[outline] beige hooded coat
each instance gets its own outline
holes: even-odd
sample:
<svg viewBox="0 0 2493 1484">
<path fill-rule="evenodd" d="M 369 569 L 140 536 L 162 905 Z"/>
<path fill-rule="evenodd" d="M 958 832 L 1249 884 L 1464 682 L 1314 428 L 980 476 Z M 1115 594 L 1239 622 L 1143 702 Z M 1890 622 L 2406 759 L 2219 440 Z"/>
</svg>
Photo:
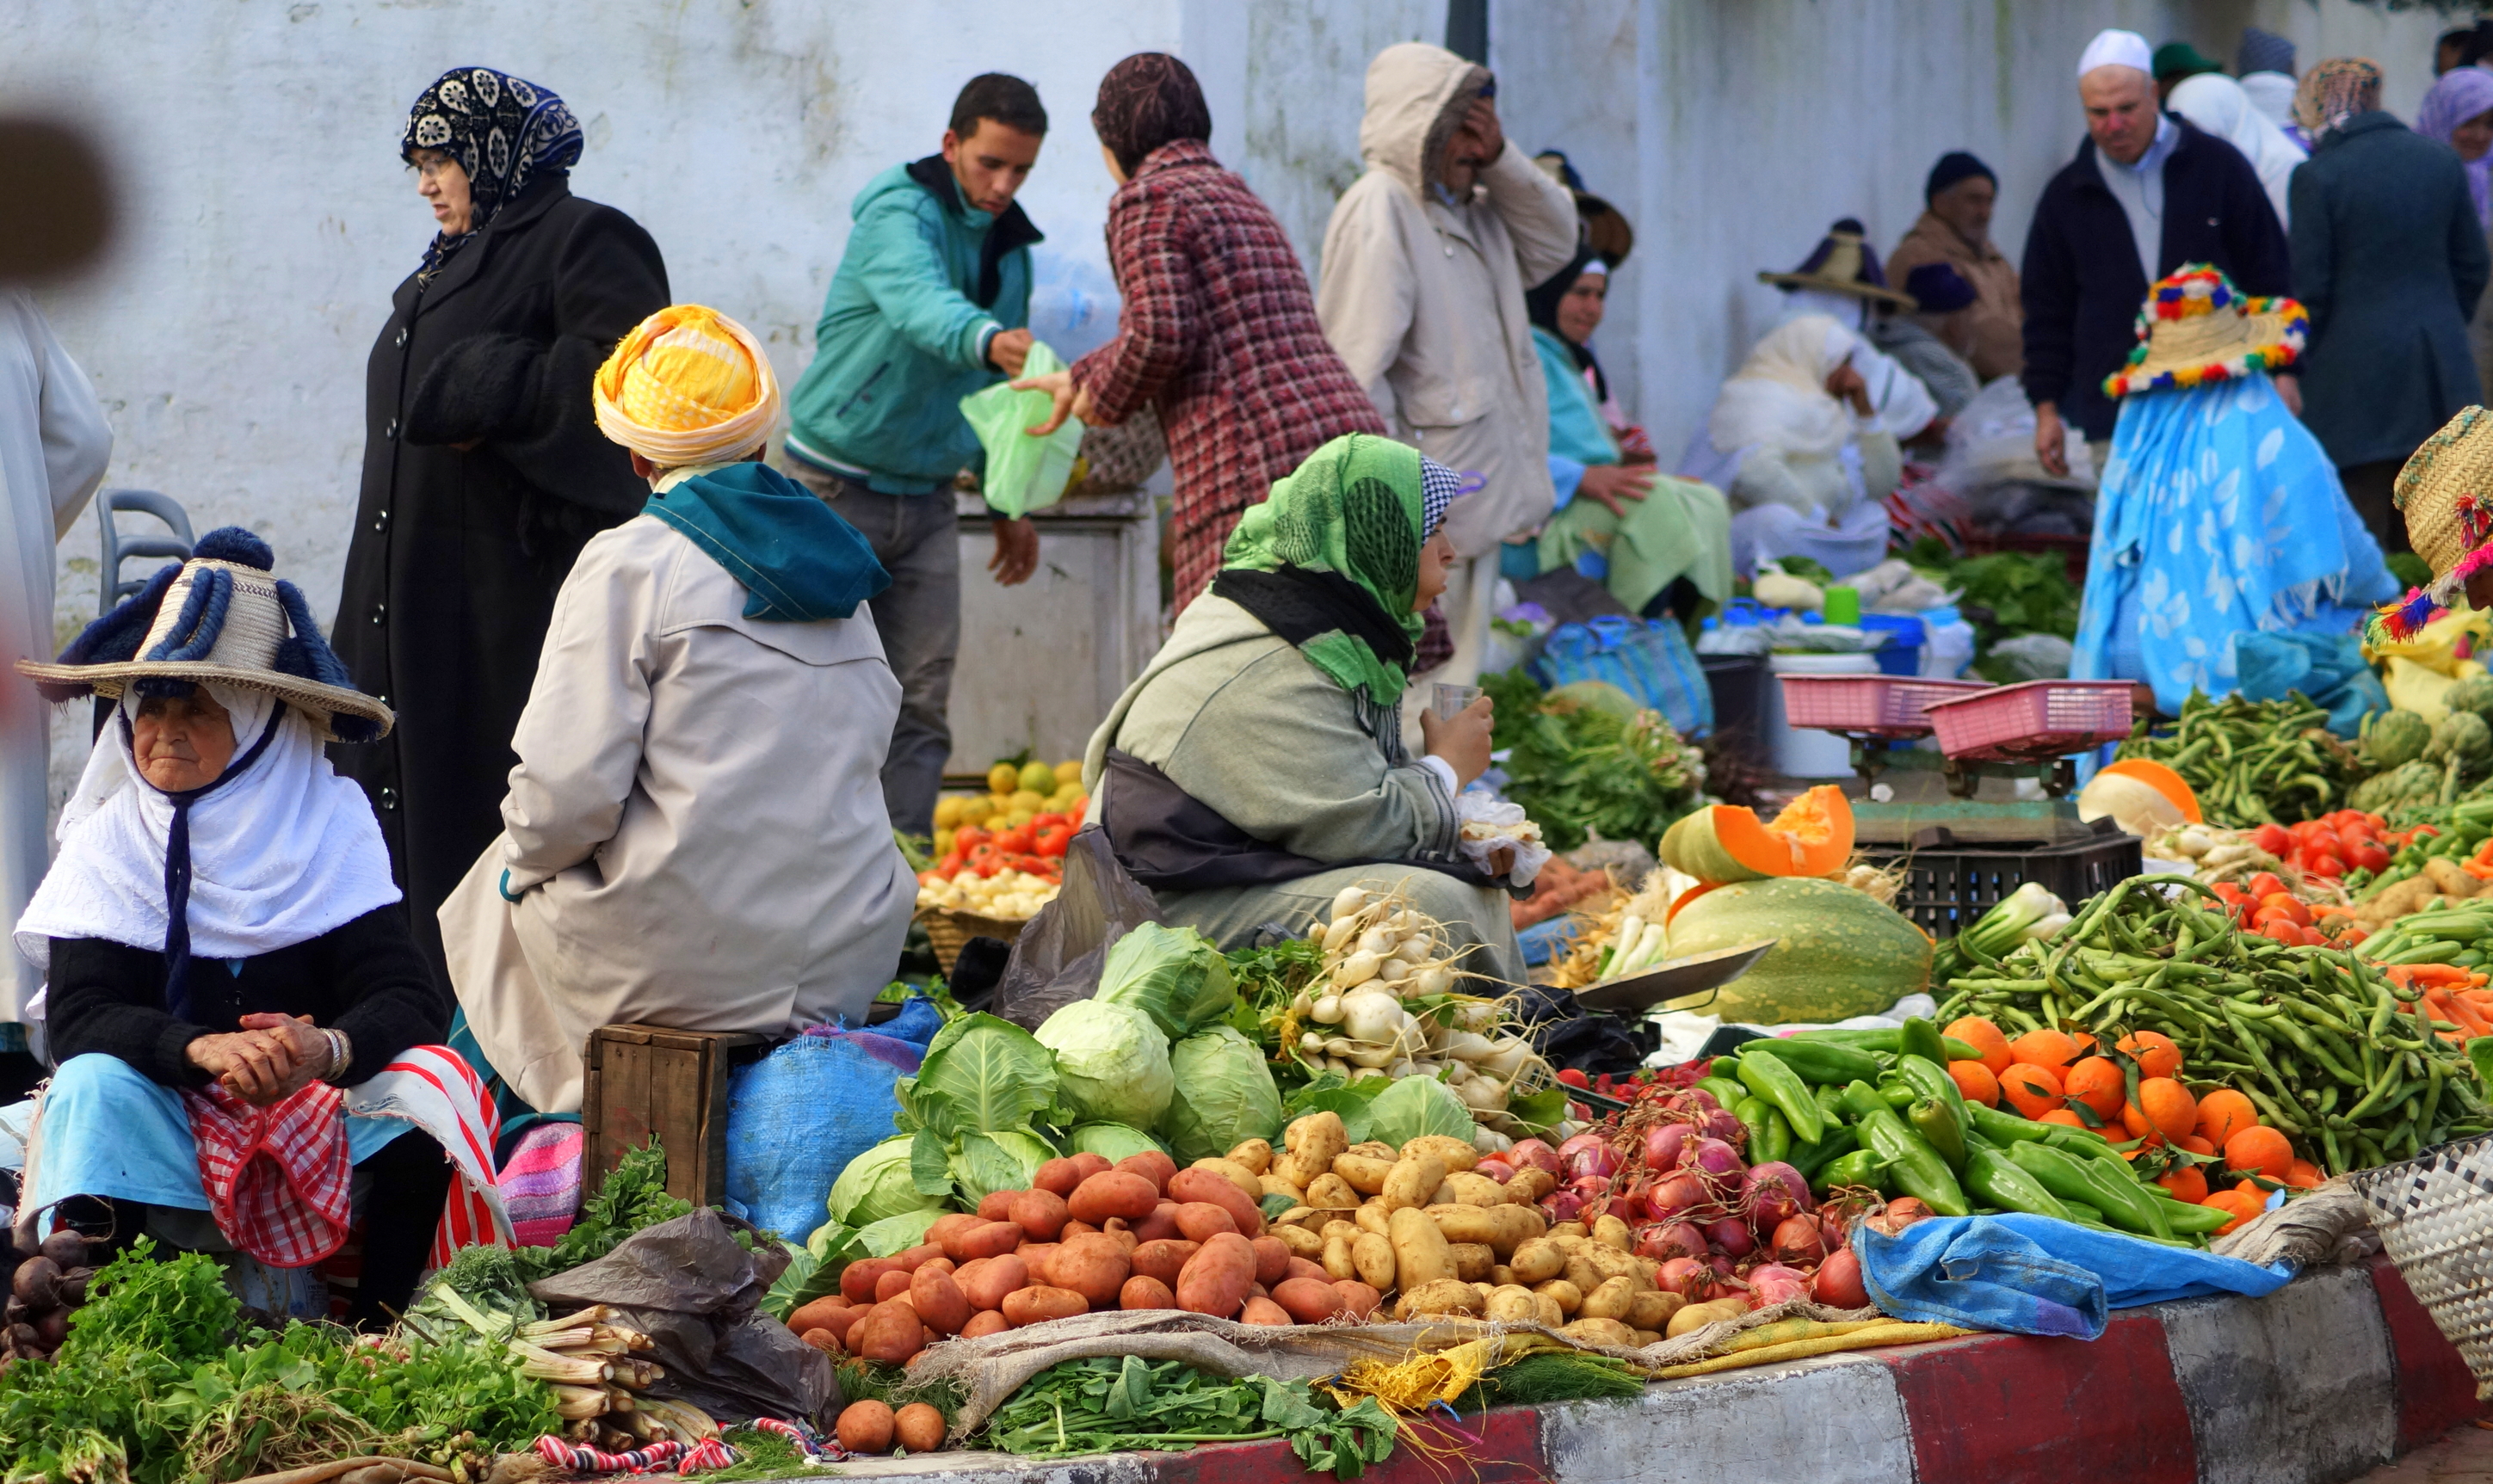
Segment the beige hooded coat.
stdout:
<svg viewBox="0 0 2493 1484">
<path fill-rule="evenodd" d="M 1547 394 L 1523 293 L 1568 265 L 1577 245 L 1578 214 L 1567 191 L 1541 171 L 1511 140 L 1480 176 L 1468 199 L 1450 205 L 1431 166 L 1489 74 L 1451 51 L 1420 42 L 1385 47 L 1367 69 L 1361 146 L 1368 169 L 1337 203 L 1323 243 L 1316 310 L 1328 338 L 1374 401 L 1394 434 L 1450 467 L 1483 476 L 1481 491 L 1455 504 L 1445 526 L 1460 556 L 1476 559 L 1547 519 L 1555 502 L 1547 463 L 1548 433 Z"/>
<path fill-rule="evenodd" d="M 859 1020 L 892 973 L 914 906 L 916 884 L 889 830 L 879 776 L 900 695 L 868 612 L 806 623 L 745 618 L 746 588 L 674 528 L 646 513 L 589 541 L 562 586 L 513 747 L 519 757 L 501 811 L 506 826 L 438 910 L 452 985 L 487 1057 L 533 1108 L 550 1113 L 582 1108 L 585 1043 L 599 1025 L 639 1021 L 693 1030 L 784 1033 L 844 1014 Z"/>
</svg>

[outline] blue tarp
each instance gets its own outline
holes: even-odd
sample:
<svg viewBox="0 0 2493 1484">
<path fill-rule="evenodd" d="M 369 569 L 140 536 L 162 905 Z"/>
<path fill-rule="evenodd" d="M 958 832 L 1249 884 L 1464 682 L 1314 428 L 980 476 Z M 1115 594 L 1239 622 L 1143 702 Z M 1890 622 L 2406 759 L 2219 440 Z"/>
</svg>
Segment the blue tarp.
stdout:
<svg viewBox="0 0 2493 1484">
<path fill-rule="evenodd" d="M 1851 1236 L 1870 1296 L 1881 1311 L 1905 1321 L 1947 1322 L 1983 1330 L 2094 1339 L 2104 1331 L 2110 1310 L 2218 1293 L 2259 1296 L 2274 1291 L 2293 1277 L 2291 1266 L 2260 1267 L 2238 1260 L 2163 1245 L 2047 1217 L 2010 1214 L 1924 1220 L 1892 1236 L 1860 1226 Z"/>
<path fill-rule="evenodd" d="M 725 1204 L 730 1213 L 792 1240 L 801 1240 L 824 1222 L 828 1189 L 851 1159 L 893 1133 L 896 1080 L 916 1073 L 927 1045 L 942 1024 L 942 1014 L 924 994 L 913 994 L 895 1019 L 864 1030 L 819 1024 L 730 1075 Z"/>
</svg>

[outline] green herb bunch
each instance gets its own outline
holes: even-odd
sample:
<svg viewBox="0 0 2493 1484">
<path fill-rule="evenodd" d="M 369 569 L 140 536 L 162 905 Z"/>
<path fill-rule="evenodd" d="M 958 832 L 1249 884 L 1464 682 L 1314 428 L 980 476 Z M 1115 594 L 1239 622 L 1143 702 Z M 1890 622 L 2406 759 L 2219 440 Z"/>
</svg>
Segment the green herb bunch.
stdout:
<svg viewBox="0 0 2493 1484">
<path fill-rule="evenodd" d="M 1391 1455 L 1397 1429 L 1396 1419 L 1370 1396 L 1346 1410 L 1334 1409 L 1306 1383 L 1254 1377 L 1227 1380 L 1179 1361 L 1151 1362 L 1131 1355 L 1065 1361 L 1031 1378 L 984 1425 L 985 1439 L 995 1447 L 1025 1456 L 1059 1457 L 1125 1450 L 1185 1448 L 1200 1443 L 1287 1438 L 1306 1469 L 1349 1480 Z"/>
</svg>

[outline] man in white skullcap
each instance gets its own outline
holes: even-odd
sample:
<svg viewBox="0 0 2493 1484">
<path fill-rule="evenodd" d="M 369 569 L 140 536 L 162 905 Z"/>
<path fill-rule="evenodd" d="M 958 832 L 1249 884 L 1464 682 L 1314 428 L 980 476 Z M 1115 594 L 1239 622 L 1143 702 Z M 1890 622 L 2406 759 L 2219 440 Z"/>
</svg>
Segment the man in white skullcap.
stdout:
<svg viewBox="0 0 2493 1484">
<path fill-rule="evenodd" d="M 2118 410 L 2102 382 L 2124 363 L 2135 341 L 2135 320 L 2150 283 L 2188 262 L 2211 262 L 2248 295 L 2284 295 L 2289 285 L 2286 237 L 2253 165 L 2233 145 L 2159 109 L 2148 43 L 2135 32 L 2107 28 L 2088 45 L 2078 64 L 2076 80 L 2089 136 L 2045 189 L 2031 222 L 2021 275 L 2025 318 L 2023 385 L 2036 411 L 2036 453 L 2047 473 L 2066 475 L 2066 433 L 2072 429 L 2102 456 L 2108 452 Z M 2275 380 L 2289 406 L 2299 406 L 2291 376 Z"/>
</svg>

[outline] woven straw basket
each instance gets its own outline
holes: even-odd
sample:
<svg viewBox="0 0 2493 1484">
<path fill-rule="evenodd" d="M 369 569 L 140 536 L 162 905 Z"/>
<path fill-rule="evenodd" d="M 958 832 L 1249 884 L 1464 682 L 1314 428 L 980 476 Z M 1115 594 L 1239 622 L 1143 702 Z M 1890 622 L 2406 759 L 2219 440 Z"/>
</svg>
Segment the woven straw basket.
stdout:
<svg viewBox="0 0 2493 1484">
<path fill-rule="evenodd" d="M 2386 1251 L 2443 1333 L 2454 1344 L 2478 1381 L 2478 1398 L 2493 1399 L 2493 1134 L 2449 1143 L 2408 1161 L 2352 1173 L 2350 1183 L 2368 1207 Z"/>
<path fill-rule="evenodd" d="M 969 912 L 943 908 L 928 908 L 920 914 L 927 930 L 929 940 L 945 975 L 951 975 L 961 950 L 972 936 L 986 936 L 1013 944 L 1028 921 L 995 919 Z"/>
</svg>

